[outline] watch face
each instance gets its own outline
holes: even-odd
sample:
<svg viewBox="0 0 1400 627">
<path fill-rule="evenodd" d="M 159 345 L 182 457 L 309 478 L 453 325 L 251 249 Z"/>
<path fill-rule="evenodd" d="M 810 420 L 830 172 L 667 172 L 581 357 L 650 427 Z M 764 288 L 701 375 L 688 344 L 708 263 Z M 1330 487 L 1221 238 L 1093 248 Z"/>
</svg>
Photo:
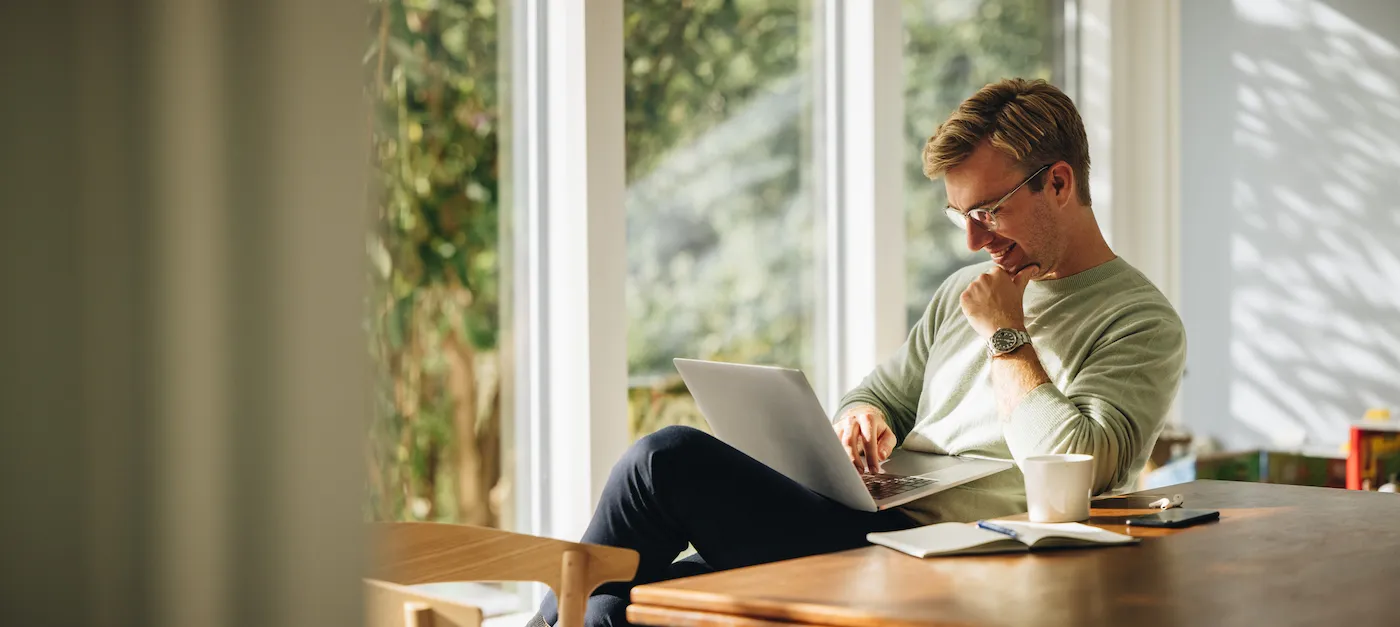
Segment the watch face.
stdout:
<svg viewBox="0 0 1400 627">
<path fill-rule="evenodd" d="M 1017 335 L 1012 329 L 1000 329 L 994 333 L 990 340 L 991 347 L 997 352 L 1005 352 L 1014 349 L 1017 345 Z"/>
</svg>

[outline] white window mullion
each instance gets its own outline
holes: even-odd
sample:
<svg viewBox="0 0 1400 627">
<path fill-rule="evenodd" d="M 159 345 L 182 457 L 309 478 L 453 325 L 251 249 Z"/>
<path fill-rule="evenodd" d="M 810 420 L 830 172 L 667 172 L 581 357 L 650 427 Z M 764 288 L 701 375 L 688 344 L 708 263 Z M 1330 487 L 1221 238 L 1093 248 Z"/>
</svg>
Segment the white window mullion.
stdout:
<svg viewBox="0 0 1400 627">
<path fill-rule="evenodd" d="M 1179 203 L 1176 183 L 1179 169 L 1179 2 L 1122 3 L 1105 0 L 1082 0 L 1080 10 L 1083 79 L 1079 106 L 1088 128 L 1093 167 L 1091 182 L 1095 211 L 1104 233 L 1117 252 L 1146 274 L 1174 303 L 1178 303 L 1178 229 Z"/>
<path fill-rule="evenodd" d="M 1095 214 L 1100 227 L 1110 244 L 1115 244 L 1113 228 L 1117 203 L 1114 197 L 1116 164 L 1113 125 L 1114 50 L 1111 29 L 1113 6 L 1112 0 L 1080 0 L 1077 13 L 1078 61 L 1077 105 L 1086 128 L 1091 158 L 1090 186 Z"/>
<path fill-rule="evenodd" d="M 818 300 L 815 315 L 817 367 L 813 377 L 817 394 L 827 412 L 835 412 L 842 392 L 841 383 L 844 360 L 844 349 L 841 299 L 843 288 L 842 192 L 841 123 L 841 61 L 842 0 L 825 0 L 814 13 L 814 43 L 816 51 L 813 72 L 814 111 L 813 136 L 816 180 L 820 182 L 815 191 L 819 220 L 817 227 L 821 248 L 817 256 Z"/>
<path fill-rule="evenodd" d="M 905 277 L 903 183 L 903 160 L 909 147 L 903 145 L 903 35 L 900 3 L 831 0 L 825 9 L 823 58 L 827 64 L 821 92 L 826 107 L 822 120 L 824 153 L 827 243 L 826 387 L 821 393 L 831 412 L 844 392 L 858 383 L 878 362 L 898 348 L 906 333 L 904 301 Z"/>
<path fill-rule="evenodd" d="M 1180 309 L 1180 211 L 1179 188 L 1180 154 L 1180 1 L 1172 0 L 1157 2 L 1112 2 L 1108 0 L 1081 0 L 1079 5 L 1081 72 L 1079 107 L 1087 127 L 1093 164 L 1090 181 L 1095 213 L 1104 234 L 1116 251 L 1150 279 Z M 1174 407 L 1168 419 L 1176 423 L 1179 414 Z"/>
<path fill-rule="evenodd" d="M 1121 212 L 1115 235 L 1131 255 L 1135 265 L 1157 284 L 1173 303 L 1179 306 L 1179 200 L 1178 196 L 1180 83 L 1179 4 L 1176 0 L 1166 0 L 1161 2 L 1124 4 L 1124 15 L 1116 21 L 1120 29 L 1127 29 L 1126 44 L 1132 47 L 1128 56 L 1132 61 L 1115 101 L 1122 118 L 1131 116 L 1124 128 L 1127 134 L 1119 152 L 1123 161 L 1120 167 L 1120 198 L 1130 203 L 1131 210 Z"/>
<path fill-rule="evenodd" d="M 531 149 L 539 150 L 534 224 L 531 257 L 538 270 L 528 288 L 536 298 L 532 320 L 533 396 L 536 427 L 537 485 L 544 487 L 537 533 L 575 541 L 582 535 L 610 470 L 627 445 L 625 276 L 625 192 L 622 0 L 553 0 L 542 4 L 543 13 L 536 21 L 541 62 L 536 91 L 539 141 L 532 142 Z"/>
<path fill-rule="evenodd" d="M 542 52 L 542 12 L 538 2 L 506 2 L 499 14 L 499 31 L 509 59 L 503 61 L 501 90 L 509 104 L 502 108 L 501 179 L 506 182 L 501 201 L 501 254 L 504 261 L 501 283 L 502 319 L 502 369 L 511 375 L 502 377 L 503 416 L 511 417 L 503 432 L 512 443 L 515 492 L 514 531 L 543 535 L 548 508 L 546 463 L 549 458 L 540 409 L 542 328 L 540 312 L 544 294 L 541 267 L 543 177 Z"/>
</svg>

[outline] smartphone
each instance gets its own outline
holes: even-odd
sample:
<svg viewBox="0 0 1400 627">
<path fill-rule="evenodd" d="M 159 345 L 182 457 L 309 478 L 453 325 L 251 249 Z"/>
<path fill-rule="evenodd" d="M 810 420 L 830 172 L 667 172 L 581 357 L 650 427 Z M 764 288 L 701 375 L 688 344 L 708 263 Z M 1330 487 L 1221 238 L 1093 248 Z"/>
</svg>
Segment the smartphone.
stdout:
<svg viewBox="0 0 1400 627">
<path fill-rule="evenodd" d="M 1177 528 L 1188 527 L 1196 524 L 1218 520 L 1220 513 L 1216 510 L 1206 510 L 1173 508 L 1150 514 L 1130 517 L 1126 518 L 1126 523 L 1131 526 Z"/>
</svg>

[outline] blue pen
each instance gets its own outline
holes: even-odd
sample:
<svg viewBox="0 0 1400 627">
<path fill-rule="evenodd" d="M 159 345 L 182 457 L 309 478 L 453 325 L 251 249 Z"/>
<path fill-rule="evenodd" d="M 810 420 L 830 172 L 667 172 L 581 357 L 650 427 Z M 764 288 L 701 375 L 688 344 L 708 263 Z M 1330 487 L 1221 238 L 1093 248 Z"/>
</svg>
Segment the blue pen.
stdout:
<svg viewBox="0 0 1400 627">
<path fill-rule="evenodd" d="M 978 521 L 977 525 L 979 528 L 1006 535 L 1012 538 L 1018 538 L 1018 534 L 1015 530 L 986 521 Z"/>
</svg>

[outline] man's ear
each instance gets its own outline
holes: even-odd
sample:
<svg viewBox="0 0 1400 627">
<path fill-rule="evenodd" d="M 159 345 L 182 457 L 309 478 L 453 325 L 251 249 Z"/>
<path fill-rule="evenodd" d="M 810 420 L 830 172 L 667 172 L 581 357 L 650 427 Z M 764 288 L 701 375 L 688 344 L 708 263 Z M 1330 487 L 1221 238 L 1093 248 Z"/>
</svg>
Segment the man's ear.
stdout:
<svg viewBox="0 0 1400 627">
<path fill-rule="evenodd" d="M 1048 184 L 1058 207 L 1064 207 L 1069 203 L 1075 192 L 1075 186 L 1077 182 L 1074 178 L 1073 170 L 1066 162 L 1059 162 L 1050 168 Z"/>
</svg>

